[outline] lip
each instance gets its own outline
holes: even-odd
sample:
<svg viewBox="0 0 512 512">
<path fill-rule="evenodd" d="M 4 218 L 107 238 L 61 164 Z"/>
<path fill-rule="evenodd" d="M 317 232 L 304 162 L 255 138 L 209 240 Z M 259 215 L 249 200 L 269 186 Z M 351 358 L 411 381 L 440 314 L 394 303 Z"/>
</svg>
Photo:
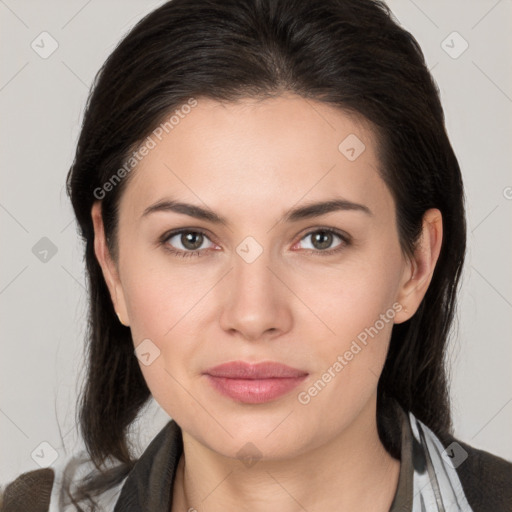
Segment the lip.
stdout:
<svg viewBox="0 0 512 512">
<path fill-rule="evenodd" d="M 206 370 L 204 374 L 213 388 L 223 395 L 239 402 L 255 404 L 268 402 L 286 394 L 301 383 L 308 376 L 307 372 L 276 362 L 248 363 L 241 361 L 233 361 L 216 366 Z"/>
</svg>

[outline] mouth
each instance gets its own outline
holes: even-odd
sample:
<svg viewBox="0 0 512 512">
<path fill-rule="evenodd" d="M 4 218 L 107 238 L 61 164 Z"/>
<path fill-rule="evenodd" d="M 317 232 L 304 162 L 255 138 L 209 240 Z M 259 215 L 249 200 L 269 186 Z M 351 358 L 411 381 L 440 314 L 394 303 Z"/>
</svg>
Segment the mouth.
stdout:
<svg viewBox="0 0 512 512">
<path fill-rule="evenodd" d="M 283 396 L 299 385 L 308 376 L 307 372 L 275 362 L 264 362 L 256 364 L 247 363 L 242 361 L 235 361 L 222 364 L 206 370 L 204 374 L 212 387 L 221 394 L 239 402 L 252 404 L 265 403 Z"/>
</svg>

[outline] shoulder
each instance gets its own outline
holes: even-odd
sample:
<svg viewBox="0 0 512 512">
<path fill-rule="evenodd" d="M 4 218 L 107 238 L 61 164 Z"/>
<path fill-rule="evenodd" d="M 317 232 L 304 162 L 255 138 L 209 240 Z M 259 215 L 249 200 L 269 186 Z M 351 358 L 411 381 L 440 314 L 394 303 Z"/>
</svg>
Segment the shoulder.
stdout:
<svg viewBox="0 0 512 512">
<path fill-rule="evenodd" d="M 124 466 L 106 467 L 104 472 L 98 472 L 92 462 L 83 452 L 63 458 L 58 464 L 49 468 L 39 469 L 23 473 L 11 482 L 1 487 L 0 492 L 0 512 L 73 512 L 77 510 L 76 505 L 89 507 L 90 503 L 89 491 L 85 495 L 76 496 L 77 486 L 82 482 L 99 477 L 97 489 L 92 492 L 95 506 L 102 510 L 112 510 L 115 502 L 126 477 Z M 75 499 L 70 501 L 70 491 Z"/>
<path fill-rule="evenodd" d="M 486 451 L 478 449 L 447 434 L 442 440 L 448 456 L 454 458 L 454 465 L 467 498 L 474 512 L 501 511 L 512 511 L 512 462 Z"/>
<path fill-rule="evenodd" d="M 53 469 L 49 468 L 45 468 L 23 473 L 11 482 L 1 491 L 0 504 L 0 512 L 47 512 L 49 508 L 53 485 L 55 478 L 55 473 Z"/>
</svg>

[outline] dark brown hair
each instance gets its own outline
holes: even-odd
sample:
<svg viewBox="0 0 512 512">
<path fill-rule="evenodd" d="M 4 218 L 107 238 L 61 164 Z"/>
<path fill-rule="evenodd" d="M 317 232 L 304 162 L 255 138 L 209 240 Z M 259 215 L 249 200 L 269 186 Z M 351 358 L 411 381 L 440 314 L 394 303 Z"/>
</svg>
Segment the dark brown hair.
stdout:
<svg viewBox="0 0 512 512">
<path fill-rule="evenodd" d="M 399 447 L 384 427 L 391 417 L 386 405 L 392 398 L 440 435 L 452 432 L 445 362 L 445 349 L 455 312 L 456 298 L 465 253 L 466 235 L 463 186 L 459 166 L 447 135 L 438 89 L 430 74 L 418 43 L 410 33 L 400 27 L 384 3 L 376 0 L 171 0 L 145 17 L 129 32 L 106 61 L 96 77 L 88 102 L 74 160 L 67 179 L 67 187 L 84 242 L 89 294 L 89 317 L 87 343 L 88 366 L 79 409 L 79 425 L 91 460 L 99 470 L 108 458 L 117 462 L 117 466 L 82 481 L 72 499 L 74 503 L 120 482 L 135 464 L 127 438 L 128 429 L 151 396 L 134 353 L 130 329 L 119 323 L 93 247 L 94 234 L 90 210 L 100 190 L 125 163 L 128 157 L 167 115 L 191 98 L 206 97 L 221 101 L 274 97 L 288 91 L 357 115 L 371 124 L 378 143 L 380 171 L 395 201 L 399 236 L 403 252 L 411 255 L 421 231 L 423 214 L 431 207 L 442 211 L 444 237 L 439 259 L 428 291 L 415 315 L 408 321 L 393 328 L 387 359 L 378 386 L 378 424 L 382 442 L 395 457 Z M 110 251 L 117 258 L 118 202 L 135 169 L 101 197 L 104 226 Z"/>
</svg>

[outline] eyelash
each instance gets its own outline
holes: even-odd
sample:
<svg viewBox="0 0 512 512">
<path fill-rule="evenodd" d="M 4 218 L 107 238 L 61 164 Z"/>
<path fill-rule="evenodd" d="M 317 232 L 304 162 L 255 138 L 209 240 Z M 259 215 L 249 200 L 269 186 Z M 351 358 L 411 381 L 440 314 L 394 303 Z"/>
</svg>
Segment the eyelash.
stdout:
<svg viewBox="0 0 512 512">
<path fill-rule="evenodd" d="M 171 238 L 179 234 L 188 233 L 201 234 L 209 239 L 208 234 L 199 229 L 182 229 L 175 231 L 167 232 L 160 238 L 159 242 L 164 248 L 175 256 L 185 258 L 195 256 L 203 256 L 206 250 L 184 251 L 171 248 L 167 242 Z M 351 245 L 351 237 L 337 230 L 330 228 L 317 228 L 306 233 L 300 240 L 318 232 L 328 233 L 335 235 L 341 239 L 342 243 L 334 249 L 322 250 L 307 249 L 305 250 L 308 254 L 312 254 L 324 256 L 328 256 L 340 252 Z"/>
</svg>

